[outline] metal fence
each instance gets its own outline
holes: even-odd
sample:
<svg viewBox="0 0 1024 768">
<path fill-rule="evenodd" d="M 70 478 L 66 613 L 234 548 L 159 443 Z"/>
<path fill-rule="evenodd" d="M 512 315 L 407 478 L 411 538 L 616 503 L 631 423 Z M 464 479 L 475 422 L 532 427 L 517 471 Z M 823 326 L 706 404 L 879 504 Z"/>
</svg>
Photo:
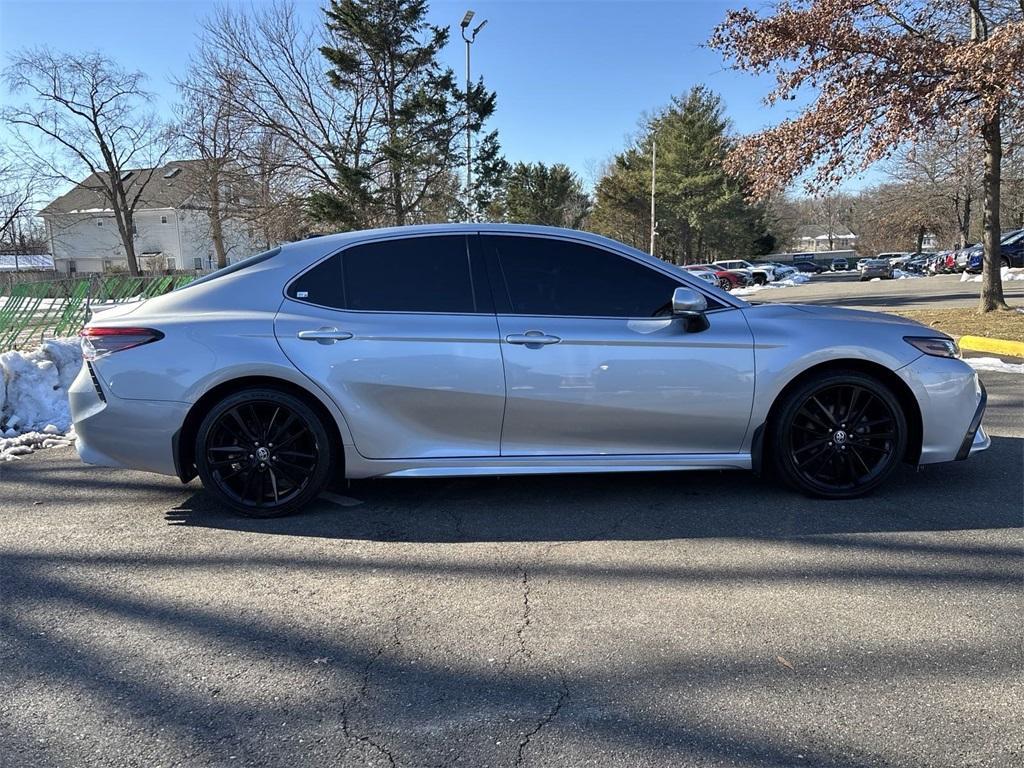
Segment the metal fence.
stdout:
<svg viewBox="0 0 1024 768">
<path fill-rule="evenodd" d="M 74 335 L 78 333 L 87 321 L 92 311 L 103 307 L 156 296 L 187 284 L 197 278 L 193 273 L 152 277 L 100 276 L 83 279 L 65 279 L 45 281 L 21 282 L 12 285 L 7 296 L 0 296 L 0 352 L 33 347 L 46 338 Z"/>
</svg>

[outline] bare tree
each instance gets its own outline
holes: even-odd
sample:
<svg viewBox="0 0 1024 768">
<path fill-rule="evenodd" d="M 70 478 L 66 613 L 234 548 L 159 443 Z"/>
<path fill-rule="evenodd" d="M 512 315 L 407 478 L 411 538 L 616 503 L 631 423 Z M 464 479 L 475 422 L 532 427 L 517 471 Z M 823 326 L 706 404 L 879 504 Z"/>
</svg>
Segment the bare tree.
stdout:
<svg viewBox="0 0 1024 768">
<path fill-rule="evenodd" d="M 169 147 L 167 134 L 154 115 L 142 109 L 150 94 L 143 89 L 144 74 L 124 70 L 113 61 L 98 52 L 75 55 L 38 48 L 19 52 L 11 58 L 3 78 L 11 92 L 28 94 L 31 102 L 3 110 L 3 117 L 11 124 L 24 150 L 40 171 L 54 180 L 77 185 L 83 172 L 89 173 L 84 185 L 104 199 L 113 214 L 126 255 L 130 274 L 140 274 L 133 241 L 134 213 L 156 168 L 161 165 Z"/>
<path fill-rule="evenodd" d="M 222 268 L 228 264 L 224 233 L 225 222 L 238 213 L 241 187 L 249 183 L 241 170 L 241 155 L 250 126 L 236 111 L 229 92 L 233 80 L 216 76 L 193 63 L 183 80 L 176 82 L 182 99 L 177 109 L 177 120 L 174 127 L 178 144 L 184 152 L 196 159 L 191 168 L 197 189 L 193 191 L 194 204 L 206 211 L 217 267 Z"/>
<path fill-rule="evenodd" d="M 960 126 L 943 126 L 936 132 L 900 149 L 886 166 L 887 175 L 895 181 L 905 184 L 924 205 L 933 209 L 945 219 L 957 222 L 958 244 L 961 248 L 970 243 L 973 207 L 981 191 L 981 145 L 976 135 Z"/>
<path fill-rule="evenodd" d="M 285 0 L 243 12 L 223 5 L 204 23 L 200 50 L 192 66 L 201 73 L 200 88 L 215 89 L 227 99 L 226 109 L 255 128 L 256 141 L 248 156 L 263 170 L 271 157 L 277 171 L 294 183 L 301 181 L 308 191 L 324 189 L 343 195 L 346 191 L 341 180 L 347 171 L 361 169 L 367 140 L 367 112 L 376 108 L 370 99 L 357 91 L 349 99 L 341 99 L 329 80 L 320 48 L 333 42 L 324 26 L 301 21 L 292 2 Z M 376 224 L 372 219 L 360 223 Z"/>
<path fill-rule="evenodd" d="M 34 205 L 39 189 L 40 180 L 35 172 L 17 161 L 8 147 L 0 147 L 0 247 L 17 247 L 18 233 L 24 227 L 18 226 L 34 214 Z"/>
</svg>

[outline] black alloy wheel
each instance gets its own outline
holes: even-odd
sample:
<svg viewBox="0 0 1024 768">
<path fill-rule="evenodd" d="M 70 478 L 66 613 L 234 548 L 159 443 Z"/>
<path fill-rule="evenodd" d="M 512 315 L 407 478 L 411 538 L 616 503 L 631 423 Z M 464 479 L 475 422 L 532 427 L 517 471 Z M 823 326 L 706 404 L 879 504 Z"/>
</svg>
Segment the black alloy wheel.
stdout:
<svg viewBox="0 0 1024 768">
<path fill-rule="evenodd" d="M 204 487 L 222 503 L 247 516 L 264 518 L 283 516 L 297 511 L 320 493 L 327 481 L 331 459 L 329 438 L 317 415 L 302 400 L 284 392 L 260 389 L 240 392 L 218 403 L 204 418 L 197 435 L 196 462 Z"/>
<path fill-rule="evenodd" d="M 884 481 L 905 455 L 907 440 L 906 419 L 898 401 L 884 384 L 872 377 L 852 371 L 847 373 L 829 375 L 806 384 L 791 394 L 773 428 L 776 467 L 789 484 L 809 494 L 829 498 L 853 498 L 867 493 Z"/>
</svg>

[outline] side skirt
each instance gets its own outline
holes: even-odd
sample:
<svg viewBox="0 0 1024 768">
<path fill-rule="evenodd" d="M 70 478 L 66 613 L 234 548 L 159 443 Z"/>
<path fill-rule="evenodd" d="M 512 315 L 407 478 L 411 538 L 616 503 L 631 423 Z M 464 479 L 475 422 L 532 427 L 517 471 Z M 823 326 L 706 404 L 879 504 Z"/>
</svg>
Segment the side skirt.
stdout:
<svg viewBox="0 0 1024 768">
<path fill-rule="evenodd" d="M 725 454 L 606 455 L 602 456 L 522 456 L 518 457 L 368 460 L 360 457 L 353 461 L 347 457 L 346 476 L 353 479 L 371 477 L 441 477 L 624 472 L 639 472 L 713 470 L 750 470 L 752 465 L 750 453 Z"/>
</svg>

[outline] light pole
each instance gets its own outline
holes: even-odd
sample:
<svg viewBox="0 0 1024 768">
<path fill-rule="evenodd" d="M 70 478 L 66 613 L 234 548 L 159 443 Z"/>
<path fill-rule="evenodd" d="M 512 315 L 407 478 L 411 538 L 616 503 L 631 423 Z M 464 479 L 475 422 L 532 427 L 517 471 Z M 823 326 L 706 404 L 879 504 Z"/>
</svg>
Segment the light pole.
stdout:
<svg viewBox="0 0 1024 768">
<path fill-rule="evenodd" d="M 465 14 L 460 24 L 462 37 L 466 44 L 466 194 L 467 210 L 472 216 L 472 171 L 471 167 L 472 157 L 470 109 L 471 68 L 471 46 L 477 35 L 487 23 L 486 19 L 466 34 L 470 24 L 475 15 L 474 11 L 468 10 Z"/>
</svg>

